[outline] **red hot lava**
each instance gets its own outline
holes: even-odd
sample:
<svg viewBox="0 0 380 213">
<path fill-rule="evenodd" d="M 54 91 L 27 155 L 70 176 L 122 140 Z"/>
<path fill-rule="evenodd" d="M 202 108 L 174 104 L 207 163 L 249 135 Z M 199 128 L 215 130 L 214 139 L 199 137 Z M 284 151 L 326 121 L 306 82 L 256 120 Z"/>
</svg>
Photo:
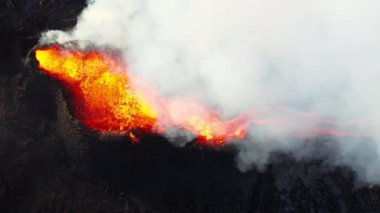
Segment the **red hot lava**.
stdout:
<svg viewBox="0 0 380 213">
<path fill-rule="evenodd" d="M 160 96 L 150 87 L 142 83 L 128 73 L 127 65 L 120 59 L 104 51 L 97 50 L 83 51 L 75 49 L 64 48 L 56 45 L 35 50 L 35 56 L 39 63 L 39 68 L 46 73 L 58 79 L 73 95 L 73 103 L 75 115 L 89 128 L 101 132 L 114 132 L 129 133 L 133 141 L 137 141 L 136 136 L 130 132 L 134 129 L 140 129 L 157 133 L 163 133 L 166 129 L 172 127 L 188 131 L 198 137 L 200 143 L 212 145 L 220 145 L 227 141 L 245 139 L 248 129 L 252 125 L 264 125 L 274 129 L 285 129 L 294 128 L 294 135 L 324 135 L 355 136 L 350 131 L 340 130 L 335 126 L 353 126 L 349 124 L 320 120 L 315 116 L 291 111 L 285 108 L 270 108 L 250 110 L 235 118 L 226 120 L 215 110 L 209 108 L 193 100 L 182 98 L 165 98 Z"/>
</svg>

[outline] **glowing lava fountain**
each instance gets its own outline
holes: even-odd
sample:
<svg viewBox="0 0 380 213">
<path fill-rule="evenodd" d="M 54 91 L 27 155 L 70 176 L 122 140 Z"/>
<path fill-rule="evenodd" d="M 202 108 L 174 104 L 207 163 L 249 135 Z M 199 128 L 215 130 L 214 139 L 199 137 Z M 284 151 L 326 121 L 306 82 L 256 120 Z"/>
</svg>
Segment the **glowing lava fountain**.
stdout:
<svg viewBox="0 0 380 213">
<path fill-rule="evenodd" d="M 94 50 L 83 51 L 55 45 L 35 50 L 35 55 L 41 70 L 59 80 L 72 94 L 74 111 L 75 115 L 90 129 L 102 132 L 115 132 L 128 133 L 135 129 L 158 133 L 162 133 L 168 128 L 176 128 L 191 132 L 199 138 L 198 142 L 214 145 L 222 144 L 226 141 L 243 139 L 246 135 L 250 125 L 276 125 L 293 126 L 297 129 L 307 126 L 311 123 L 317 123 L 328 127 L 322 128 L 308 128 L 295 133 L 299 135 L 323 134 L 328 135 L 355 135 L 350 132 L 335 129 L 331 126 L 351 126 L 351 123 L 342 123 L 320 120 L 312 115 L 299 113 L 283 108 L 268 108 L 251 110 L 233 119 L 224 120 L 219 113 L 195 101 L 182 98 L 163 98 L 151 88 L 127 72 L 127 67 L 123 60 L 106 51 Z M 134 139 L 135 135 L 130 136 Z"/>
</svg>

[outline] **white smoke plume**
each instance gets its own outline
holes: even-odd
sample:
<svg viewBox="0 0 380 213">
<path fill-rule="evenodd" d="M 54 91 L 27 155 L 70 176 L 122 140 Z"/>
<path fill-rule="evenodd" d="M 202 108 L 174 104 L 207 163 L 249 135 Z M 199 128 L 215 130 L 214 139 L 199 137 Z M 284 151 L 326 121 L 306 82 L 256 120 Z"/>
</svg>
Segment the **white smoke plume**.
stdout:
<svg viewBox="0 0 380 213">
<path fill-rule="evenodd" d="M 236 0 L 96 0 L 90 2 L 79 18 L 77 26 L 71 32 L 51 31 L 44 33 L 41 39 L 41 43 L 72 41 L 70 40 L 90 41 L 98 45 L 106 45 L 123 50 L 130 72 L 136 74 L 158 89 L 161 94 L 168 96 L 194 96 L 203 100 L 209 105 L 220 108 L 227 118 L 250 108 L 270 106 L 284 106 L 298 111 L 313 112 L 324 118 L 340 120 L 359 120 L 365 122 L 362 128 L 372 136 L 373 140 L 356 139 L 336 141 L 337 156 L 329 163 L 340 165 L 350 165 L 364 181 L 380 183 L 380 138 L 377 131 L 380 122 L 380 94 L 380 86 L 378 82 L 380 78 L 380 2 L 375 0 Z M 303 151 L 301 142 L 294 140 L 286 140 L 270 131 L 266 133 L 253 128 L 249 139 L 240 145 L 240 152 L 237 156 L 237 162 L 242 170 L 265 165 L 272 151 L 283 151 L 295 154 Z"/>
</svg>

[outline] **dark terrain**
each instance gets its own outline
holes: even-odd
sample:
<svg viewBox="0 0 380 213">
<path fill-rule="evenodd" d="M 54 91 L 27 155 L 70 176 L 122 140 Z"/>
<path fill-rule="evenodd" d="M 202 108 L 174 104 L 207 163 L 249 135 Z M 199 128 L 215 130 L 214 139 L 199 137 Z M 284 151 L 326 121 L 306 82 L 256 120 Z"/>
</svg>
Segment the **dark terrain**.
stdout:
<svg viewBox="0 0 380 213">
<path fill-rule="evenodd" d="M 39 72 L 30 52 L 37 43 L 41 32 L 51 29 L 69 29 L 75 25 L 77 16 L 85 6 L 85 0 L 0 0 L 0 212 L 171 212 L 363 212 L 378 212 L 380 208 L 380 188 L 366 185 L 356 186 L 353 173 L 345 168 L 330 168 L 320 161 L 297 161 L 288 156 L 277 154 L 275 162 L 262 172 L 254 171 L 243 173 L 238 170 L 235 163 L 233 150 L 220 150 L 190 145 L 184 148 L 177 148 L 160 136 L 144 135 L 140 144 L 132 144 L 121 138 L 101 138 L 85 129 L 70 114 L 67 95 L 55 81 Z"/>
</svg>

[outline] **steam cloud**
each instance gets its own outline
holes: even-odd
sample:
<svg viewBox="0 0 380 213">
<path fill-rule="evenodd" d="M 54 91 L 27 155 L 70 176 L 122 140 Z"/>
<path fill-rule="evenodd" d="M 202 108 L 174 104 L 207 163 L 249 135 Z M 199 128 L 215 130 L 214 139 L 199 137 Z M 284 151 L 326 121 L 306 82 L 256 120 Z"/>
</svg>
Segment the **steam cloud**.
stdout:
<svg viewBox="0 0 380 213">
<path fill-rule="evenodd" d="M 250 108 L 268 106 L 285 106 L 295 110 L 313 112 L 323 117 L 341 120 L 359 120 L 365 122 L 362 128 L 371 135 L 373 139 L 365 139 L 337 140 L 334 144 L 334 156 L 328 160 L 331 164 L 351 166 L 362 180 L 380 184 L 380 141 L 377 130 L 380 119 L 378 111 L 380 107 L 379 83 L 380 75 L 379 54 L 380 46 L 380 2 L 375 0 L 254 0 L 98 0 L 89 2 L 87 7 L 80 16 L 77 26 L 71 32 L 51 31 L 42 34 L 41 43 L 59 42 L 61 43 L 73 40 L 90 41 L 98 45 L 106 45 L 123 50 L 130 72 L 140 76 L 150 84 L 156 86 L 162 95 L 198 97 L 208 104 L 220 108 L 227 118 Z M 267 162 L 272 151 L 283 151 L 291 153 L 298 157 L 308 156 L 312 152 L 304 148 L 303 143 L 296 140 L 286 139 L 280 135 L 252 128 L 250 132 L 251 137 L 241 145 L 237 158 L 239 168 L 246 170 L 255 166 L 262 168 Z M 281 132 L 288 132 L 287 128 L 282 126 Z"/>
</svg>

